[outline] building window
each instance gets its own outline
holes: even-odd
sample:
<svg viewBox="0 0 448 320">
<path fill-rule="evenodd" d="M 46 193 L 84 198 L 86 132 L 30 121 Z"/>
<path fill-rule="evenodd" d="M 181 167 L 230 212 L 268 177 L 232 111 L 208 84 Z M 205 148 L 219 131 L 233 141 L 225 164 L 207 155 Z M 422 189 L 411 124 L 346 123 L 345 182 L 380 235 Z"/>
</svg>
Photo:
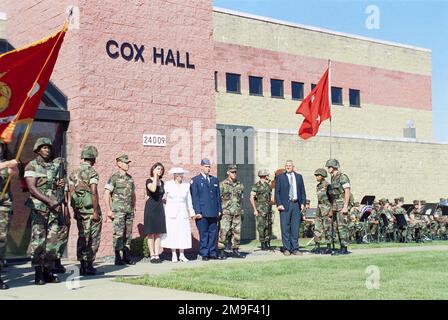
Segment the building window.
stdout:
<svg viewBox="0 0 448 320">
<path fill-rule="evenodd" d="M 349 89 L 349 103 L 351 107 L 360 107 L 360 91 L 355 89 Z"/>
<path fill-rule="evenodd" d="M 271 97 L 279 98 L 283 98 L 284 97 L 283 80 L 273 79 L 271 79 Z"/>
<path fill-rule="evenodd" d="M 316 86 L 316 84 L 312 83 L 311 86 L 311 92 Z"/>
<path fill-rule="evenodd" d="M 332 104 L 341 105 L 343 105 L 342 94 L 342 88 L 336 87 L 331 87 Z"/>
<path fill-rule="evenodd" d="M 214 79 L 215 91 L 218 92 L 218 71 L 215 71 L 214 74 Z"/>
<path fill-rule="evenodd" d="M 241 93 L 240 81 L 241 75 L 237 74 L 230 73 L 226 73 L 226 91 L 229 93 Z"/>
<path fill-rule="evenodd" d="M 251 95 L 255 95 L 262 96 L 263 94 L 263 88 L 262 81 L 262 77 L 249 76 L 249 94 Z"/>
<path fill-rule="evenodd" d="M 304 83 L 300 82 L 296 82 L 292 81 L 291 84 L 292 99 L 295 100 L 302 100 L 304 96 Z"/>
</svg>

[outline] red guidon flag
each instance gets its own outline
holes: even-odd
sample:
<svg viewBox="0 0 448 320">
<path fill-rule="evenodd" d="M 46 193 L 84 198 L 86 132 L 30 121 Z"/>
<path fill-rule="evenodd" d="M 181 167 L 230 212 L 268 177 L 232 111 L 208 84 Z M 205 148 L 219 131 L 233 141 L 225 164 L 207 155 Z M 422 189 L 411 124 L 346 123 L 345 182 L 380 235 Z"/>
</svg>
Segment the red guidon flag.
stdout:
<svg viewBox="0 0 448 320">
<path fill-rule="evenodd" d="M 15 126 L 19 122 L 33 121 L 43 94 L 46 89 L 48 83 L 58 56 L 67 28 L 67 24 L 65 24 L 63 30 L 23 48 L 17 49 L 0 55 L 0 139 L 10 143 Z"/>
<path fill-rule="evenodd" d="M 329 70 L 328 68 L 317 84 L 307 97 L 302 102 L 296 111 L 296 114 L 302 114 L 305 118 L 298 132 L 298 135 L 305 140 L 316 135 L 318 131 L 320 124 L 324 121 L 331 118 L 331 114 L 329 96 Z"/>
</svg>

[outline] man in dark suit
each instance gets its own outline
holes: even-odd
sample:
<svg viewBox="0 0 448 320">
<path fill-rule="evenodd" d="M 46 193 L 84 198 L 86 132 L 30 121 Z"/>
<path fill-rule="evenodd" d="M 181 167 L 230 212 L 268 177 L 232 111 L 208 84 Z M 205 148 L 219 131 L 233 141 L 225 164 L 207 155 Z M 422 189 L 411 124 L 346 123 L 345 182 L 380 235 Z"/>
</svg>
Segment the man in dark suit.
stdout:
<svg viewBox="0 0 448 320">
<path fill-rule="evenodd" d="M 191 179 L 190 191 L 192 199 L 193 208 L 196 214 L 195 218 L 200 237 L 200 249 L 199 254 L 205 262 L 210 259 L 222 259 L 225 257 L 218 256 L 216 247 L 218 231 L 217 227 L 218 219 L 222 212 L 220 192 L 218 179 L 215 177 L 210 175 L 211 165 L 209 159 L 203 159 L 201 162 L 201 173 Z"/>
<path fill-rule="evenodd" d="M 298 240 L 301 217 L 301 213 L 304 209 L 306 201 L 306 196 L 304 184 L 302 176 L 294 171 L 294 165 L 292 160 L 287 160 L 285 166 L 286 172 L 279 174 L 275 179 L 275 199 L 277 207 L 280 213 L 282 239 L 284 251 L 284 255 L 300 255 Z"/>
</svg>

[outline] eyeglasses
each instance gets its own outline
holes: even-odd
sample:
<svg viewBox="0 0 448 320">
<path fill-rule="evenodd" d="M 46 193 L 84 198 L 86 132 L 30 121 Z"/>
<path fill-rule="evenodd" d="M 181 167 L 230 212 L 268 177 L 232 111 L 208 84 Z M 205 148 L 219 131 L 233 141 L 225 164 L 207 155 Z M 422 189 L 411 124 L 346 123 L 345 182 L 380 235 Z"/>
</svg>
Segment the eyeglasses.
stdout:
<svg viewBox="0 0 448 320">
<path fill-rule="evenodd" d="M 237 171 L 228 171 L 231 173 L 237 173 Z"/>
</svg>

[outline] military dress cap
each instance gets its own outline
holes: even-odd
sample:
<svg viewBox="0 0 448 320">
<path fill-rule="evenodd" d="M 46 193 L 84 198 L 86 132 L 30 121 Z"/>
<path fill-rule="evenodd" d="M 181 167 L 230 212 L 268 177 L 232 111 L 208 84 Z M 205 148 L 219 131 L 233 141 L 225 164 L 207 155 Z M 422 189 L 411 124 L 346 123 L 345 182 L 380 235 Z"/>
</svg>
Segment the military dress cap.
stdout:
<svg viewBox="0 0 448 320">
<path fill-rule="evenodd" d="M 96 159 L 98 155 L 98 151 L 96 147 L 94 146 L 87 146 L 85 147 L 84 147 L 81 153 L 81 159 Z"/>
<path fill-rule="evenodd" d="M 319 175 L 325 178 L 327 177 L 327 171 L 325 169 L 321 168 L 320 168 L 316 170 L 315 170 L 314 174 L 315 176 Z"/>
<path fill-rule="evenodd" d="M 328 167 L 332 167 L 338 169 L 340 166 L 339 161 L 335 159 L 330 159 L 327 161 L 325 166 L 328 168 Z"/>
<path fill-rule="evenodd" d="M 269 171 L 266 169 L 262 169 L 258 171 L 258 176 L 260 177 L 265 176 L 269 176 Z"/>
<path fill-rule="evenodd" d="M 118 157 L 117 156 L 116 161 L 120 161 L 124 163 L 130 163 L 131 161 L 130 159 L 129 161 L 128 155 L 122 155 Z"/>
<path fill-rule="evenodd" d="M 237 171 L 237 165 L 231 164 L 233 165 L 228 165 L 227 170 L 228 171 Z"/>
<path fill-rule="evenodd" d="M 44 137 L 41 137 L 37 139 L 34 145 L 33 150 L 35 152 L 39 151 L 39 149 L 43 146 L 48 146 L 52 147 L 53 145 L 52 141 L 48 138 Z"/>
<path fill-rule="evenodd" d="M 201 165 L 211 165 L 211 163 L 209 159 L 207 158 L 205 158 L 201 160 Z"/>
</svg>

